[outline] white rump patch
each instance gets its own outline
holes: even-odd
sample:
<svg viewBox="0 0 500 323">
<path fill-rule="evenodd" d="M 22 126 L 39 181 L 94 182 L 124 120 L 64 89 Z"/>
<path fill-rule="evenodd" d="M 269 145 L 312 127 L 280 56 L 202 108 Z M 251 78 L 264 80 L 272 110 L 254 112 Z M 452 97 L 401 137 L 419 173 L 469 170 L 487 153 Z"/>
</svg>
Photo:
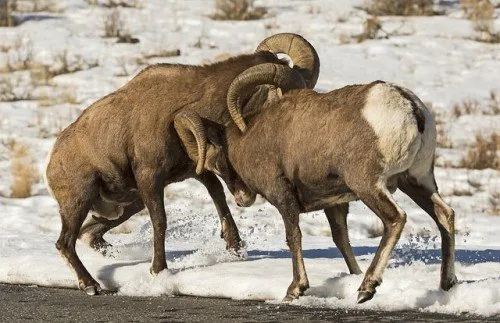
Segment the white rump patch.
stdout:
<svg viewBox="0 0 500 323">
<path fill-rule="evenodd" d="M 436 147 L 436 140 L 437 132 L 433 116 L 422 101 L 411 91 L 405 88 L 400 87 L 403 91 L 409 95 L 423 114 L 425 119 L 425 126 L 424 131 L 421 136 L 421 146 L 416 156 L 412 165 L 409 170 L 410 176 L 414 178 L 422 185 L 433 191 L 438 189 L 435 186 L 434 177 L 431 169 Z"/>
<path fill-rule="evenodd" d="M 378 139 L 378 147 L 384 158 L 384 170 L 388 176 L 401 172 L 409 168 L 412 163 L 415 156 L 420 147 L 421 142 L 411 103 L 400 94 L 392 85 L 386 83 L 382 83 L 373 86 L 369 91 L 363 111 L 363 115 L 374 131 Z"/>
</svg>

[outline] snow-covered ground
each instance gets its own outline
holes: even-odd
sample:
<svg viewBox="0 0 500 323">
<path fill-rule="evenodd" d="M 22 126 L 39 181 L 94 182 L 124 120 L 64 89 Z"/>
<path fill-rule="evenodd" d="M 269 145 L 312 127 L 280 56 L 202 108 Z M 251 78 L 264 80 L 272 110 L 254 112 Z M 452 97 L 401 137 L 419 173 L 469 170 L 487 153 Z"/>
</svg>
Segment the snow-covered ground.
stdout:
<svg viewBox="0 0 500 323">
<path fill-rule="evenodd" d="M 119 8 L 124 28 L 141 41 L 137 44 L 116 44 L 116 38 L 103 38 L 103 22 L 112 9 L 89 5 L 83 0 L 60 1 L 58 13 L 46 12 L 32 15 L 30 20 L 15 28 L 0 28 L 0 71 L 0 80 L 8 79 L 13 89 L 5 96 L 0 83 L 0 123 L 0 197 L 0 238 L 0 282 L 76 287 L 75 277 L 59 256 L 54 246 L 60 227 L 57 205 L 41 182 L 32 187 L 33 196 L 25 199 L 10 199 L 12 178 L 9 144 L 13 139 L 28 146 L 39 172 L 58 131 L 72 121 L 89 104 L 122 85 L 147 64 L 158 62 L 197 64 L 213 61 L 220 55 L 251 52 L 264 37 L 280 32 L 299 32 L 316 47 L 322 62 L 317 90 L 325 91 L 345 85 L 381 79 L 405 85 L 430 104 L 442 122 L 440 128 L 451 145 L 438 149 L 437 166 L 457 166 L 475 140 L 476 133 L 486 135 L 500 131 L 500 116 L 478 111 L 473 115 L 454 116 L 451 110 L 452 105 L 472 98 L 486 107 L 491 91 L 500 91 L 500 45 L 482 43 L 471 40 L 475 35 L 470 22 L 464 18 L 456 3 L 446 7 L 447 15 L 427 17 L 380 17 L 383 27 L 388 33 L 395 30 L 404 35 L 344 44 L 349 37 L 360 33 L 367 13 L 357 8 L 364 1 L 320 0 L 261 1 L 275 16 L 263 20 L 239 22 L 213 21 L 208 17 L 213 10 L 213 2 L 198 0 L 184 1 L 144 0 L 142 8 Z M 374 299 L 362 305 L 355 305 L 356 290 L 363 277 L 348 275 L 346 266 L 331 239 L 328 223 L 321 211 L 301 215 L 305 261 L 312 287 L 294 305 L 388 310 L 403 309 L 486 315 L 500 315 L 500 216 L 490 214 L 498 211 L 500 180 L 499 171 L 438 167 L 435 174 L 443 196 L 456 209 L 457 275 L 460 283 L 449 292 L 439 290 L 439 232 L 430 218 L 401 193 L 395 198 L 408 213 L 408 223 Z M 219 236 L 219 224 L 215 209 L 205 189 L 194 180 L 168 186 L 165 193 L 168 216 L 167 249 L 169 270 L 154 278 L 149 275 L 152 231 L 148 217 L 138 215 L 105 237 L 115 246 L 109 258 L 79 244 L 78 251 L 90 272 L 106 287 L 116 289 L 123 295 L 181 294 L 281 301 L 292 276 L 282 221 L 276 210 L 262 199 L 248 209 L 237 208 L 228 194 L 228 201 L 247 248 L 247 261 L 240 261 L 227 253 Z M 353 203 L 348 220 L 351 240 L 363 270 L 368 267 L 378 244 L 381 222 L 362 203 Z M 72 72 L 49 78 L 40 76 L 41 71 L 58 71 L 64 59 Z M 146 58 L 151 55 L 179 48 L 182 56 L 167 58 Z M 27 52 L 32 52 L 29 71 L 19 67 Z M 13 96 L 28 99 L 7 102 Z M 493 24 L 500 31 L 500 21 L 498 17 Z M 8 72 L 8 65 L 16 67 L 17 71 Z"/>
</svg>

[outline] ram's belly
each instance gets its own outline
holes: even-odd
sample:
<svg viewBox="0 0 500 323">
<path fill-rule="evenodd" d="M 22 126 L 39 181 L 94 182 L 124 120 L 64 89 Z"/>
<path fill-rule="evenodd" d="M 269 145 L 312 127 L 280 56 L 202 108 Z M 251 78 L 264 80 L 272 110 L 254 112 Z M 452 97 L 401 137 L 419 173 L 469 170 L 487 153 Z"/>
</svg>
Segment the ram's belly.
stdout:
<svg viewBox="0 0 500 323">
<path fill-rule="evenodd" d="M 300 184 L 297 187 L 297 191 L 300 203 L 304 212 L 307 212 L 324 209 L 338 204 L 345 203 L 358 199 L 357 195 L 352 192 L 344 183 L 325 183 L 321 184 L 312 184 L 308 185 Z"/>
<path fill-rule="evenodd" d="M 321 210 L 338 204 L 345 203 L 359 199 L 355 194 L 351 192 L 352 193 L 347 193 L 326 197 L 317 199 L 310 201 L 304 202 L 302 204 L 304 212 L 308 212 L 312 211 Z"/>
</svg>

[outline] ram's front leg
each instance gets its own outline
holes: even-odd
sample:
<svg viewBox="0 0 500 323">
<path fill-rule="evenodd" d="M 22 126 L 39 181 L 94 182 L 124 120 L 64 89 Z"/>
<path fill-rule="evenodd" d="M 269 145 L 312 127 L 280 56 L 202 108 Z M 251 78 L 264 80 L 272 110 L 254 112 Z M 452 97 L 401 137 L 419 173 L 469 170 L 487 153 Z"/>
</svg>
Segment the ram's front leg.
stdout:
<svg viewBox="0 0 500 323">
<path fill-rule="evenodd" d="M 138 187 L 138 191 L 146 206 L 149 212 L 153 228 L 154 239 L 153 248 L 153 255 L 152 264 L 150 270 L 151 274 L 155 275 L 167 268 L 165 252 L 165 235 L 167 222 L 163 196 L 163 186 L 162 188 L 160 177 L 154 169 L 148 168 L 136 170 L 136 179 Z"/>
<path fill-rule="evenodd" d="M 304 264 L 302 250 L 301 231 L 299 225 L 299 217 L 300 211 L 298 203 L 288 184 L 282 184 L 289 189 L 278 193 L 279 197 L 276 199 L 271 199 L 271 203 L 276 206 L 282 217 L 284 222 L 286 234 L 286 240 L 291 252 L 293 271 L 293 280 L 287 290 L 287 294 L 283 300 L 285 302 L 289 302 L 299 297 L 309 288 L 309 284 Z"/>
<path fill-rule="evenodd" d="M 226 197 L 221 183 L 213 173 L 208 172 L 204 172 L 197 177 L 196 177 L 206 188 L 212 199 L 217 210 L 221 224 L 221 237 L 226 241 L 226 248 L 232 252 L 238 253 L 242 245 L 238 230 L 226 201 Z"/>
</svg>

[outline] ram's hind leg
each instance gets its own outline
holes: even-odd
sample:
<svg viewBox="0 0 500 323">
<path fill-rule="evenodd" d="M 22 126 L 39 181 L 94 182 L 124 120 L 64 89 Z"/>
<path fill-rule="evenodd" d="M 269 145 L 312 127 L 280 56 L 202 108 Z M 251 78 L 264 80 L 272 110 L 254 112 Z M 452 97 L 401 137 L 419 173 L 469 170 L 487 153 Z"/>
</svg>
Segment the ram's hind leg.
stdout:
<svg viewBox="0 0 500 323">
<path fill-rule="evenodd" d="M 76 274 L 79 288 L 89 295 L 95 295 L 102 292 L 100 285 L 94 279 L 83 265 L 76 252 L 75 245 L 81 227 L 90 209 L 92 201 L 96 195 L 92 193 L 98 190 L 93 188 L 92 183 L 88 183 L 88 186 L 84 185 L 75 187 L 66 186 L 64 190 L 54 191 L 55 195 L 60 207 L 60 213 L 62 224 L 61 233 L 56 243 L 56 247 L 60 253 L 62 257 Z"/>
<path fill-rule="evenodd" d="M 441 280 L 440 286 L 444 290 L 448 290 L 457 282 L 454 265 L 455 260 L 454 213 L 453 209 L 446 204 L 439 195 L 432 171 L 426 177 L 419 180 L 408 175 L 398 180 L 398 187 L 414 201 L 433 218 L 439 229 L 441 235 L 442 245 L 441 249 L 442 253 Z"/>
<path fill-rule="evenodd" d="M 387 265 L 390 255 L 400 236 L 406 221 L 406 214 L 395 202 L 390 193 L 385 186 L 385 183 L 379 183 L 374 186 L 372 191 L 364 190 L 360 192 L 356 192 L 362 201 L 383 221 L 384 227 L 384 233 L 378 249 L 366 273 L 362 283 L 358 290 L 358 303 L 362 303 L 371 299 L 376 292 L 375 288 L 382 282 L 382 274 Z"/>
<path fill-rule="evenodd" d="M 94 249 L 105 254 L 107 249 L 112 246 L 103 238 L 104 234 L 113 228 L 123 223 L 135 214 L 144 209 L 144 205 L 140 199 L 135 201 L 131 204 L 126 206 L 122 215 L 117 220 L 108 220 L 104 218 L 97 217 L 93 217 L 87 221 L 81 229 L 79 235 L 80 239 Z"/>
<path fill-rule="evenodd" d="M 333 240 L 336 246 L 342 254 L 345 260 L 351 274 L 361 274 L 362 272 L 359 267 L 354 255 L 352 248 L 349 241 L 347 226 L 347 216 L 349 207 L 348 203 L 344 203 L 325 209 L 324 211 L 329 222 L 331 230 Z"/>
</svg>

